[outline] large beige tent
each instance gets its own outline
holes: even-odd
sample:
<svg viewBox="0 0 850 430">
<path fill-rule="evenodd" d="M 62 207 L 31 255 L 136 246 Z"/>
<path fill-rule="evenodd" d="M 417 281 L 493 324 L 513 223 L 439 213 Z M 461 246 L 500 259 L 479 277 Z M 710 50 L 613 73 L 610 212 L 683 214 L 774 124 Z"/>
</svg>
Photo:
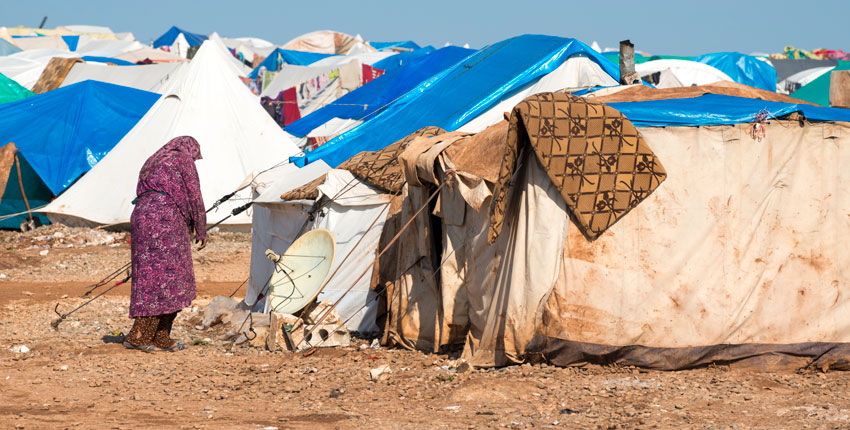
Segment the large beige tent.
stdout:
<svg viewBox="0 0 850 430">
<path fill-rule="evenodd" d="M 432 192 L 444 182 L 430 220 L 418 220 L 401 237 L 395 268 L 382 273 L 378 284 L 389 284 L 387 343 L 432 351 L 463 344 L 463 357 L 476 366 L 492 366 L 538 359 L 565 366 L 593 361 L 671 370 L 727 362 L 748 362 L 765 368 L 814 366 L 847 367 L 850 356 L 849 301 L 843 290 L 848 281 L 848 253 L 841 239 L 850 232 L 850 190 L 842 164 L 850 157 L 849 124 L 771 120 L 761 141 L 750 136 L 751 124 L 696 127 L 641 128 L 639 136 L 667 171 L 660 186 L 599 230 L 564 192 L 569 188 L 555 149 L 591 137 L 573 136 L 559 125 L 588 119 L 579 113 L 563 123 L 540 102 L 537 121 L 526 111 L 514 110 L 511 123 L 504 122 L 436 151 L 437 142 L 421 145 L 414 141 L 403 155 L 407 184 L 399 223 L 405 223 Z M 493 194 L 503 206 L 504 212 L 494 211 Z M 540 130 L 550 130 L 549 141 L 538 136 Z M 513 184 L 507 191 L 498 184 Z"/>
</svg>

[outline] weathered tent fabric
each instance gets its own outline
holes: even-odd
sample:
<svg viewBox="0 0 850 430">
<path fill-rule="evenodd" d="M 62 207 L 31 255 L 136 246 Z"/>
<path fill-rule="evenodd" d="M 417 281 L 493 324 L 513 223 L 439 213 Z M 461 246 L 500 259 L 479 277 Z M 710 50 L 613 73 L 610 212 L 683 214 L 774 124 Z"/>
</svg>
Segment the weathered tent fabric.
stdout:
<svg viewBox="0 0 850 430">
<path fill-rule="evenodd" d="M 287 42 L 283 45 L 283 49 L 298 51 L 328 54 L 348 54 L 350 50 L 360 45 L 364 45 L 363 41 L 357 36 L 352 36 L 338 32 L 326 30 L 321 30 L 305 34 L 295 38 Z"/>
<path fill-rule="evenodd" d="M 156 93 L 161 93 L 178 75 L 186 63 L 178 62 L 131 66 L 110 66 L 94 63 L 78 63 L 73 66 L 59 87 L 63 88 L 83 81 L 90 80 L 114 84 Z"/>
<path fill-rule="evenodd" d="M 782 80 L 777 83 L 777 92 L 781 92 L 784 94 L 788 94 L 797 90 L 813 81 L 824 74 L 828 73 L 834 69 L 834 66 L 828 66 L 824 67 L 818 67 L 801 71 L 790 76 Z"/>
<path fill-rule="evenodd" d="M 694 61 L 710 65 L 721 71 L 730 77 L 736 82 L 768 91 L 775 91 L 777 80 L 777 73 L 773 66 L 769 63 L 752 56 L 743 54 L 736 52 L 722 52 L 701 55 L 694 58 Z"/>
<path fill-rule="evenodd" d="M 86 81 L 68 87 L 51 91 L 15 102 L 0 105 L 0 142 L 15 142 L 20 153 L 28 162 L 54 195 L 59 195 L 78 178 L 102 160 L 159 98 L 158 94 L 95 81 Z"/>
<path fill-rule="evenodd" d="M 754 357 L 766 364 L 781 357 L 794 360 L 799 368 L 814 360 L 820 364 L 848 363 L 848 298 L 841 292 L 848 281 L 848 254 L 844 238 L 848 233 L 848 172 L 840 167 L 850 159 L 850 126 L 845 123 L 799 124 L 793 121 L 774 121 L 766 125 L 766 138 L 759 143 L 748 137 L 748 125 L 690 128 L 646 128 L 640 130 L 671 174 L 664 186 L 596 241 L 589 242 L 570 224 L 558 279 L 542 311 L 540 332 L 545 340 L 544 356 L 560 366 L 587 361 L 608 362 L 662 369 L 677 369 Z"/>
<path fill-rule="evenodd" d="M 8 103 L 30 97 L 36 94 L 25 88 L 13 80 L 1 74 L 0 75 L 0 104 Z"/>
<path fill-rule="evenodd" d="M 743 360 L 764 369 L 813 366 L 845 369 L 850 359 L 846 314 L 850 301 L 839 293 L 848 276 L 844 238 L 850 225 L 845 216 L 849 181 L 841 166 L 850 154 L 842 143 L 850 129 L 848 123 L 807 123 L 775 120 L 766 125 L 766 138 L 758 143 L 748 135 L 749 125 L 639 129 L 671 174 L 662 187 L 592 243 L 569 218 L 566 205 L 538 159 L 527 152 L 512 189 L 508 234 L 501 234 L 494 245 L 487 244 L 488 211 L 475 209 L 459 181 L 446 188 L 463 199 L 441 196 L 442 261 L 439 285 L 430 285 L 426 267 L 398 276 L 389 295 L 389 341 L 398 345 L 431 350 L 465 341 L 462 357 L 475 366 L 504 365 L 534 356 L 562 366 L 593 362 L 671 370 Z M 474 145 L 456 150 L 479 135 L 446 148 L 439 163 L 464 172 L 464 149 L 476 153 Z M 424 224 L 414 233 L 426 237 L 431 233 Z"/>
<path fill-rule="evenodd" d="M 33 93 L 40 94 L 58 88 L 69 72 L 75 64 L 84 61 L 78 58 L 59 58 L 57 57 L 50 60 L 36 83 L 33 87 Z"/>
<path fill-rule="evenodd" d="M 641 102 L 610 103 L 612 107 L 624 114 L 637 127 L 662 126 L 687 126 L 724 125 L 753 122 L 761 112 L 769 118 L 779 118 L 797 112 L 810 121 L 850 121 L 850 111 L 844 109 L 830 108 L 805 104 L 793 104 L 713 94 L 708 94 L 697 97 L 684 99 L 652 100 Z"/>
<path fill-rule="evenodd" d="M 607 105 L 564 93 L 542 93 L 527 98 L 512 111 L 505 150 L 491 208 L 491 224 L 488 241 L 494 242 L 501 231 L 508 202 L 508 183 L 514 175 L 521 151 L 530 147 L 546 171 L 548 176 L 560 193 L 580 229 L 590 240 L 595 239 L 650 195 L 666 179 L 666 172 L 660 161 L 629 120 L 616 110 Z"/>
<path fill-rule="evenodd" d="M 0 57 L 0 73 L 14 80 L 27 89 L 32 89 L 36 83 L 50 60 L 55 57 L 61 57 L 65 58 L 76 57 L 80 54 L 67 51 L 53 50 L 30 50 L 28 51 L 23 51 L 4 57 Z"/>
<path fill-rule="evenodd" d="M 200 144 L 203 158 L 196 163 L 207 208 L 220 197 L 235 191 L 250 172 L 258 172 L 274 166 L 299 151 L 295 145 L 260 106 L 257 99 L 240 81 L 223 45 L 215 41 L 206 41 L 178 79 L 163 91 L 163 95 L 140 121 L 103 160 L 46 208 L 52 219 L 64 218 L 64 222 L 111 224 L 129 222 L 138 171 L 144 161 L 171 138 L 182 135 L 192 135 Z M 218 213 L 210 213 L 209 218 L 213 223 L 223 214 L 245 203 L 238 199 L 250 197 L 243 192 L 221 206 Z M 250 223 L 249 215 L 244 213 L 225 221 L 226 225 L 247 227 Z"/>
<path fill-rule="evenodd" d="M 16 157 L 17 149 L 14 143 L 10 142 L 0 148 L 0 194 L 0 215 L 5 215 L 27 211 L 27 202 L 32 210 L 48 204 L 53 195 L 24 157 L 19 154 Z M 18 229 L 22 223 L 28 219 L 27 214 L 17 216 L 0 220 L 0 228 L 9 229 Z M 36 213 L 32 213 L 33 217 L 39 219 L 44 226 L 50 223 L 46 216 Z M 21 186 L 24 190 L 24 194 L 21 193 Z M 22 196 L 26 195 L 26 203 Z M 20 180 L 18 173 L 20 168 Z"/>
<path fill-rule="evenodd" d="M 296 136 L 305 136 L 318 127 L 335 118 L 342 118 L 360 120 L 368 116 L 372 116 L 376 111 L 386 106 L 418 85 L 423 81 L 452 66 L 475 51 L 456 47 L 446 47 L 425 56 L 418 58 L 406 66 L 387 73 L 303 118 L 287 126 L 286 131 Z"/>
<path fill-rule="evenodd" d="M 526 35 L 502 41 L 474 53 L 453 67 L 423 82 L 369 121 L 344 133 L 303 157 L 297 157 L 292 160 L 301 165 L 320 159 L 332 166 L 338 165 L 358 152 L 379 149 L 399 139 L 424 126 L 437 126 L 450 131 L 456 130 L 470 120 L 485 112 L 515 91 L 551 72 L 573 55 L 584 55 L 589 57 L 615 80 L 619 79 L 619 72 L 616 66 L 586 45 L 576 40 L 548 36 Z"/>
<path fill-rule="evenodd" d="M 834 67 L 838 64 L 838 60 L 795 59 L 783 59 L 771 58 L 770 61 L 777 72 L 777 80 L 780 81 L 784 80 L 793 75 L 802 71 L 822 67 Z"/>
<path fill-rule="evenodd" d="M 693 98 L 708 94 L 715 94 L 795 104 L 807 102 L 774 92 L 759 89 L 734 82 L 722 81 L 713 84 L 687 87 L 660 89 L 642 85 L 620 86 L 602 89 L 584 95 L 589 99 L 603 103 L 613 103 L 656 100 Z"/>
</svg>

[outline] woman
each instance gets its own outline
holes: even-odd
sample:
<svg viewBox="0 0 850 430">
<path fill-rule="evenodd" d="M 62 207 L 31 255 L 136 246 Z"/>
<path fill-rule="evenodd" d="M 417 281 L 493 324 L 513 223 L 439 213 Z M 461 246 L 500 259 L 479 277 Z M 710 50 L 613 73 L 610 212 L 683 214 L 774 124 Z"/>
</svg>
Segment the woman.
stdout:
<svg viewBox="0 0 850 430">
<path fill-rule="evenodd" d="M 170 338 L 170 333 L 177 312 L 190 305 L 196 294 L 190 238 L 193 231 L 200 250 L 206 246 L 206 218 L 195 161 L 202 158 L 198 142 L 190 136 L 181 136 L 171 140 L 148 159 L 139 173 L 134 210 L 131 217 L 131 249 L 132 277 L 130 315 L 134 323 L 124 342 L 124 347 L 146 351 L 176 351 L 186 347 Z"/>
</svg>

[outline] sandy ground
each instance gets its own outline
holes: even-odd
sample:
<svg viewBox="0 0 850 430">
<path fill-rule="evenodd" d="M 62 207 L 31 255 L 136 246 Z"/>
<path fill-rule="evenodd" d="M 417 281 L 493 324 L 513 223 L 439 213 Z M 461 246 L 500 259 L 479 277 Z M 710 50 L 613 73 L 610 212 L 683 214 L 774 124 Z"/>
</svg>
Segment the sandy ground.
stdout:
<svg viewBox="0 0 850 430">
<path fill-rule="evenodd" d="M 850 428 L 850 373 L 763 373 L 720 366 L 679 372 L 659 372 L 613 367 L 558 368 L 544 365 L 527 365 L 459 372 L 449 366 L 454 357 L 401 350 L 360 348 L 370 340 L 357 340 L 352 347 L 322 349 L 310 356 L 244 347 L 207 344 L 207 333 L 195 330 L 190 309 L 178 316 L 174 335 L 192 347 L 178 353 L 143 353 L 122 348 L 120 334 L 131 327 L 127 315 L 129 287 L 123 285 L 67 319 L 56 332 L 50 326 L 57 301 L 65 311 L 80 303 L 85 286 L 124 264 L 130 256 L 126 235 L 87 237 L 87 231 L 51 228 L 25 234 L 0 231 L 0 428 L 312 428 L 569 428 L 629 429 L 634 428 Z M 213 233 L 208 248 L 195 256 L 200 300 L 229 294 L 247 278 L 251 239 L 247 234 Z M 392 371 L 385 380 L 370 381 L 369 370 L 387 364 Z M 17 354 L 12 348 L 25 344 L 31 351 Z"/>
</svg>

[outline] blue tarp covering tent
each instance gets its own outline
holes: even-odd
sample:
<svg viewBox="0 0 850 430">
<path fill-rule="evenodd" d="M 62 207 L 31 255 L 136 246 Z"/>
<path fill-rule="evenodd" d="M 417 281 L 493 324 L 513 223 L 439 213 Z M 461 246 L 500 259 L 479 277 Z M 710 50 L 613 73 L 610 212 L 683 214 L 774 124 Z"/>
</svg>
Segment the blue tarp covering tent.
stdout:
<svg viewBox="0 0 850 430">
<path fill-rule="evenodd" d="M 153 42 L 153 47 L 158 48 L 162 46 L 172 46 L 177 37 L 182 33 L 190 46 L 197 46 L 202 44 L 208 37 L 204 35 L 188 32 L 173 25 L 169 30 Z"/>
<path fill-rule="evenodd" d="M 735 124 L 753 122 L 757 114 L 763 110 L 769 112 L 771 117 L 779 117 L 798 111 L 810 121 L 850 121 L 850 110 L 809 105 L 785 103 L 713 94 L 707 94 L 694 98 L 674 99 L 633 102 L 611 103 L 609 105 L 624 114 L 637 127 L 662 126 L 694 126 Z"/>
<path fill-rule="evenodd" d="M 772 65 L 755 57 L 735 52 L 724 52 L 720 53 L 705 54 L 696 57 L 692 60 L 709 65 L 718 69 L 726 74 L 736 82 L 758 88 L 773 92 L 776 92 L 777 77 L 777 73 Z"/>
<path fill-rule="evenodd" d="M 372 67 L 382 70 L 386 73 L 389 73 L 401 67 L 405 66 L 411 62 L 425 55 L 429 55 L 436 50 L 431 46 L 426 46 L 426 47 L 407 52 L 402 52 L 383 59 L 377 62 L 372 64 Z"/>
<path fill-rule="evenodd" d="M 90 62 L 111 63 L 116 65 L 125 66 L 135 66 L 136 64 L 128 61 L 110 57 L 90 56 L 84 56 L 80 58 L 86 62 Z"/>
<path fill-rule="evenodd" d="M 327 57 L 333 56 L 336 54 L 328 54 L 288 50 L 277 48 L 268 55 L 265 60 L 255 67 L 248 76 L 252 79 L 256 78 L 261 67 L 265 67 L 269 71 L 277 71 L 281 69 L 282 64 L 300 65 L 305 66 L 313 63 Z"/>
<path fill-rule="evenodd" d="M 423 82 L 404 96 L 368 121 L 331 140 L 324 145 L 302 157 L 292 157 L 292 161 L 302 166 L 320 159 L 332 166 L 337 166 L 360 151 L 378 150 L 425 126 L 438 126 L 448 131 L 455 130 L 493 106 L 516 90 L 534 82 L 540 77 L 553 71 L 573 55 L 584 55 L 599 64 L 603 70 L 619 81 L 619 67 L 582 42 L 573 39 L 539 35 L 524 35 L 502 41 L 484 48 L 466 58 L 453 67 Z"/>
<path fill-rule="evenodd" d="M 372 47 L 380 51 L 381 50 L 396 48 L 409 49 L 415 50 L 420 49 L 419 45 L 412 41 L 400 41 L 398 42 L 368 42 Z"/>
<path fill-rule="evenodd" d="M 5 56 L 13 54 L 22 51 L 21 49 L 4 39 L 0 39 L 0 56 Z"/>
<path fill-rule="evenodd" d="M 160 96 L 159 94 L 111 84 L 89 80 L 34 96 L 23 100 L 0 105 L 0 144 L 14 142 L 19 151 L 54 195 L 57 195 L 103 158 L 142 117 Z"/>
<path fill-rule="evenodd" d="M 73 52 L 76 51 L 79 41 L 79 35 L 72 35 L 70 36 L 61 36 L 64 42 L 68 45 L 69 51 Z"/>
<path fill-rule="evenodd" d="M 415 87 L 425 80 L 453 66 L 476 51 L 474 50 L 450 46 L 435 51 L 430 54 L 416 59 L 406 66 L 387 73 L 331 103 L 296 121 L 286 127 L 286 131 L 296 136 L 302 137 L 307 135 L 310 131 L 334 118 L 353 119 L 359 120 L 371 115 L 379 109 L 389 104 Z"/>
</svg>

